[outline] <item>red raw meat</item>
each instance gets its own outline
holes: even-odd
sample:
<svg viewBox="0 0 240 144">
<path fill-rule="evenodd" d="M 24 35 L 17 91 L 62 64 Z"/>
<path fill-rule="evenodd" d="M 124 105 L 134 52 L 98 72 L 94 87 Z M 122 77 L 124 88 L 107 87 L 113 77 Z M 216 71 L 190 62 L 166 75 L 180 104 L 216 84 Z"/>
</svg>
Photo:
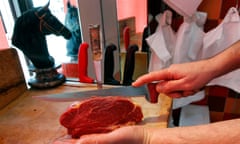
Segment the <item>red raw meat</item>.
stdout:
<svg viewBox="0 0 240 144">
<path fill-rule="evenodd" d="M 80 102 L 74 103 L 66 112 L 61 115 L 60 120 L 61 125 L 67 128 L 69 134 L 74 138 L 78 138 L 83 135 L 88 134 L 109 132 L 113 130 L 122 126 L 129 125 L 133 125 L 137 123 L 142 121 L 143 116 L 142 112 L 141 107 L 135 104 L 126 98 L 113 96 L 107 97 L 93 97 L 87 100 Z"/>
</svg>

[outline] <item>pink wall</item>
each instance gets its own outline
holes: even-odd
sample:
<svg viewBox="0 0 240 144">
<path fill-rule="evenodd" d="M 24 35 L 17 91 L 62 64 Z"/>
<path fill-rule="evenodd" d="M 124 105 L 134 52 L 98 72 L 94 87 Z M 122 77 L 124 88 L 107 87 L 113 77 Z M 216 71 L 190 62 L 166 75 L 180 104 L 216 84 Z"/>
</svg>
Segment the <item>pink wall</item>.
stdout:
<svg viewBox="0 0 240 144">
<path fill-rule="evenodd" d="M 136 32 L 142 32 L 144 28 L 147 24 L 147 0 L 116 0 L 117 2 L 117 6 L 118 20 L 124 19 L 130 17 L 135 16 L 136 20 Z M 77 5 L 76 0 L 70 0 L 71 4 L 75 5 L 75 6 Z M 64 8 L 66 12 L 66 4 L 68 0 L 63 0 L 65 6 Z"/>
<path fill-rule="evenodd" d="M 144 27 L 147 25 L 147 0 L 117 0 L 117 6 L 118 20 L 124 19 L 130 17 L 135 16 L 136 20 L 136 32 L 143 32 Z"/>
<path fill-rule="evenodd" d="M 2 20 L 0 16 L 0 49 L 9 48 L 9 47 L 6 35 L 4 29 L 2 22 Z"/>
<path fill-rule="evenodd" d="M 63 0 L 63 3 L 64 3 L 64 12 L 66 12 L 67 11 L 67 6 L 66 5 L 67 5 L 67 3 L 69 0 Z M 76 0 L 70 0 L 70 3 L 71 5 L 78 7 L 77 2 Z"/>
</svg>

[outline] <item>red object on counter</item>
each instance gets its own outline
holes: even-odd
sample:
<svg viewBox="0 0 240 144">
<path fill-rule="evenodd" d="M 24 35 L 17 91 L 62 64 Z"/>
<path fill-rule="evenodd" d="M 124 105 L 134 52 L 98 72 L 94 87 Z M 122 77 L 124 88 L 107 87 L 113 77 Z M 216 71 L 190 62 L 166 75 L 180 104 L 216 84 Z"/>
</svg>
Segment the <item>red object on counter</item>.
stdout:
<svg viewBox="0 0 240 144">
<path fill-rule="evenodd" d="M 71 63 L 68 62 L 60 64 L 62 65 L 60 69 L 58 71 L 63 74 L 66 76 L 64 77 L 78 78 L 79 74 L 78 69 L 78 63 Z"/>
<path fill-rule="evenodd" d="M 130 43 L 130 28 L 127 26 L 126 26 L 123 31 L 124 45 L 126 52 L 128 48 Z"/>
<path fill-rule="evenodd" d="M 88 76 L 87 72 L 88 66 L 88 47 L 89 47 L 88 43 L 84 42 L 81 44 L 80 45 L 80 46 L 78 54 L 78 60 L 79 76 L 79 81 L 85 83 L 94 83 L 94 79 L 89 77 Z"/>
</svg>

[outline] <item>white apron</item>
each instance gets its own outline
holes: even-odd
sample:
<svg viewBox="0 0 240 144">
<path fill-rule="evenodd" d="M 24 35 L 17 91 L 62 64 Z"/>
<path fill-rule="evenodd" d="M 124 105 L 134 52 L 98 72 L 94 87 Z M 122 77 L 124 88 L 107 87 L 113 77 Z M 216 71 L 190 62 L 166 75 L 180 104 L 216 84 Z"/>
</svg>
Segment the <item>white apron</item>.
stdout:
<svg viewBox="0 0 240 144">
<path fill-rule="evenodd" d="M 158 16 L 157 16 L 159 24 L 157 28 L 155 33 L 148 37 L 146 40 L 150 48 L 151 52 L 149 64 L 149 72 L 159 70 L 168 67 L 172 62 L 172 52 L 175 46 L 175 34 L 171 27 L 171 21 L 172 15 L 171 11 L 167 10 L 162 14 Z"/>
<path fill-rule="evenodd" d="M 200 12 L 196 12 L 194 16 L 190 18 L 186 17 L 185 16 L 183 24 L 180 27 L 178 31 L 177 36 L 176 45 L 173 58 L 173 63 L 182 63 L 194 61 L 198 60 L 199 56 L 199 54 L 203 46 L 203 39 L 205 34 L 203 31 L 203 26 L 206 22 L 207 14 L 205 13 Z M 187 97 L 173 99 L 173 109 L 175 109 L 189 104 L 193 102 L 198 101 L 204 98 L 205 94 L 203 90 L 191 96 Z"/>
<path fill-rule="evenodd" d="M 199 54 L 203 46 L 203 40 L 205 33 L 204 34 L 202 25 L 204 25 L 207 16 L 206 13 L 201 12 L 197 12 L 192 18 L 189 18 L 185 17 L 184 20 L 183 24 L 179 27 L 179 29 L 177 33 L 176 45 L 174 53 L 173 62 L 174 63 L 182 63 L 194 61 L 198 60 L 199 56 Z M 200 22 L 202 22 L 204 23 L 200 25 Z"/>
</svg>

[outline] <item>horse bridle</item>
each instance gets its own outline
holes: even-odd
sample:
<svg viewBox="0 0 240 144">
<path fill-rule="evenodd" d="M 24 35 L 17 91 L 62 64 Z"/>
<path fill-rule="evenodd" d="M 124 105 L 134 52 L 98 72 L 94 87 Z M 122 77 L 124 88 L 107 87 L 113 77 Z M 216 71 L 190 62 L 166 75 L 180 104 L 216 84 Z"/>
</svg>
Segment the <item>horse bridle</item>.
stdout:
<svg viewBox="0 0 240 144">
<path fill-rule="evenodd" d="M 44 33 L 43 32 L 43 28 L 45 25 L 45 28 L 51 32 L 57 34 L 55 35 L 60 35 L 64 29 L 64 25 L 59 29 L 61 30 L 57 30 L 55 29 L 47 23 L 44 19 L 45 18 L 47 14 L 46 13 L 41 16 L 40 17 L 36 11 L 35 14 L 38 18 L 40 21 L 39 28 L 40 32 Z"/>
</svg>

